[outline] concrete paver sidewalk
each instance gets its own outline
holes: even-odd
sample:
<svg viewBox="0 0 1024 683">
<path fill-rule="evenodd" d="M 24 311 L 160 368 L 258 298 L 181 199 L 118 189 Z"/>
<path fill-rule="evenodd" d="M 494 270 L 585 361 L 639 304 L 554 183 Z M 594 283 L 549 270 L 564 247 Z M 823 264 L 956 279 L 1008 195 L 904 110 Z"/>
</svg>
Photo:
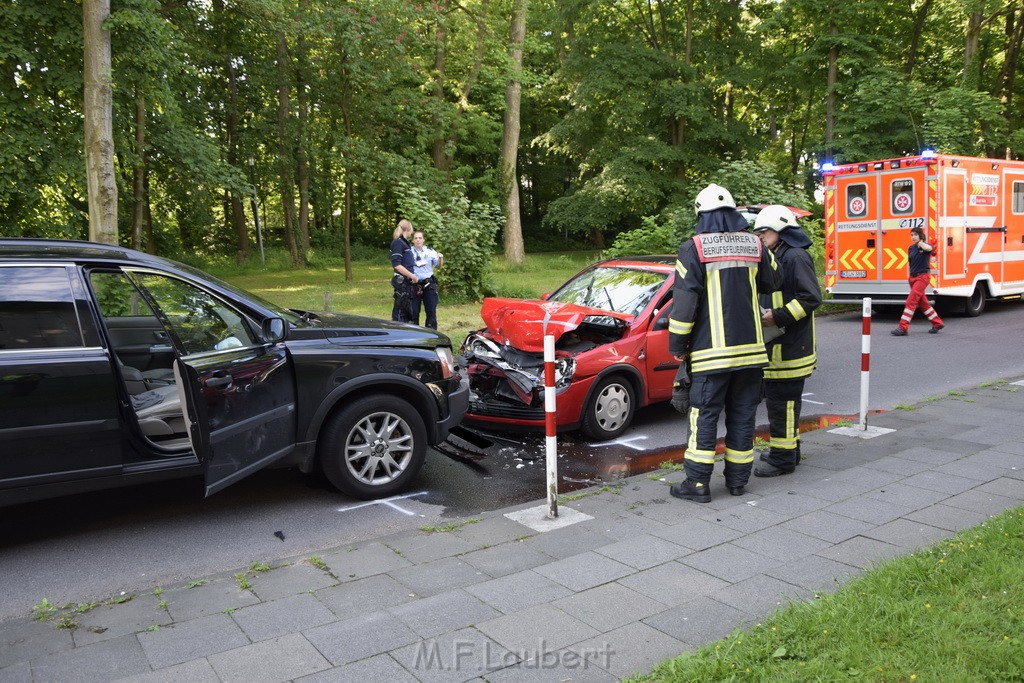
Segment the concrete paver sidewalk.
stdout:
<svg viewBox="0 0 1024 683">
<path fill-rule="evenodd" d="M 70 616 L 78 626 L 59 629 L 58 620 L 36 621 L 29 616 L 0 623 L 0 682 L 13 681 L 438 681 L 612 681 L 756 623 L 783 605 L 832 591 L 882 561 L 931 544 L 1024 501 L 1024 388 L 1003 382 L 870 418 L 871 425 L 896 430 L 867 440 L 821 430 L 803 435 L 804 462 L 792 476 L 752 480 L 744 497 L 727 496 L 720 475 L 712 481 L 713 502 L 703 505 L 671 499 L 667 485 L 683 477 L 676 471 L 657 481 L 646 475 L 630 478 L 615 492 L 594 489 L 567 504 L 592 519 L 540 534 L 496 511 L 446 533 L 407 532 L 321 553 L 319 561 L 304 557 L 263 572 L 247 571 L 248 588 L 234 575 L 213 576 Z"/>
</svg>

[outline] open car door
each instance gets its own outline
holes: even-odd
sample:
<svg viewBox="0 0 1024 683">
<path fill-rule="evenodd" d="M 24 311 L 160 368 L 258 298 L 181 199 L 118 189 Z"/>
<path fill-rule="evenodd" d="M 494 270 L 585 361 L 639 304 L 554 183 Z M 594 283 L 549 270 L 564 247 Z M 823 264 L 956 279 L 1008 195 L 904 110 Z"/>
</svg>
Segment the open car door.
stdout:
<svg viewBox="0 0 1024 683">
<path fill-rule="evenodd" d="M 211 494 L 287 455 L 294 447 L 296 435 L 296 391 L 293 365 L 283 342 L 284 331 L 269 338 L 257 328 L 255 323 L 213 294 L 168 274 L 149 271 L 133 271 L 130 276 L 151 302 L 179 354 L 174 365 L 174 374 L 187 422 L 189 437 L 195 454 L 204 467 L 206 496 Z"/>
<path fill-rule="evenodd" d="M 190 439 L 195 453 L 204 467 L 206 496 L 210 495 L 288 454 L 294 446 L 296 432 L 294 385 L 290 363 L 283 345 L 272 345 L 183 358 L 176 362 L 176 377 L 186 411 Z"/>
</svg>

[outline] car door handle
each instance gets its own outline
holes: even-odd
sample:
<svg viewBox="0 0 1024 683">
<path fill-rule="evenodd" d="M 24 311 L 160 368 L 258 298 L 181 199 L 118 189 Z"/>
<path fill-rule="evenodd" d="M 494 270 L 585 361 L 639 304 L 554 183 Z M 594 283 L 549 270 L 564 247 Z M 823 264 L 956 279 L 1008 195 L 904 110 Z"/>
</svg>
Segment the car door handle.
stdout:
<svg viewBox="0 0 1024 683">
<path fill-rule="evenodd" d="M 233 376 L 218 373 L 203 380 L 203 385 L 208 388 L 216 388 L 228 386 L 233 383 Z"/>
</svg>

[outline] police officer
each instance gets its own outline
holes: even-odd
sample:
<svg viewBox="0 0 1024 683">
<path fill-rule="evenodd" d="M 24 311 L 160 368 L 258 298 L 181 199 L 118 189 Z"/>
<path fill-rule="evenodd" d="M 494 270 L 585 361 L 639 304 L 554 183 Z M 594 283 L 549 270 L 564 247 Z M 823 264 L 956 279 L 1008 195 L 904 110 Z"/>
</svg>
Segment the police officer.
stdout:
<svg viewBox="0 0 1024 683">
<path fill-rule="evenodd" d="M 761 463 L 753 470 L 757 477 L 773 477 L 793 472 L 800 461 L 799 424 L 805 380 L 816 367 L 816 346 L 813 311 L 821 304 L 822 296 L 813 261 L 807 250 L 812 241 L 798 225 L 796 217 L 788 207 L 774 204 L 764 208 L 755 218 L 754 232 L 774 255 L 782 271 L 783 279 L 781 290 L 769 295 L 762 295 L 762 322 L 766 330 L 782 330 L 781 334 L 767 343 L 769 364 L 765 372 L 765 396 L 770 428 L 770 450 L 760 455 Z"/>
<path fill-rule="evenodd" d="M 412 316 L 412 308 L 413 300 L 416 294 L 416 284 L 419 280 L 414 273 L 415 263 L 412 247 L 409 240 L 413 232 L 413 225 L 409 220 L 401 219 L 395 229 L 390 249 L 390 259 L 394 272 L 391 282 L 394 290 L 394 301 L 392 313 L 392 320 L 402 322 L 416 322 Z"/>
<path fill-rule="evenodd" d="M 676 264 L 669 342 L 670 352 L 682 363 L 689 357 L 691 376 L 689 423 L 690 432 L 684 465 L 686 480 L 671 486 L 670 493 L 675 497 L 702 503 L 711 502 L 709 484 L 715 460 L 719 414 L 725 411 L 725 480 L 730 495 L 742 495 L 751 471 L 756 410 L 761 398 L 762 370 L 768 363 L 757 302 L 758 293 L 771 293 L 781 286 L 781 274 L 771 252 L 764 248 L 759 239 L 748 232 L 748 221 L 737 211 L 730 191 L 712 183 L 696 195 L 696 235 L 681 244 Z"/>
</svg>

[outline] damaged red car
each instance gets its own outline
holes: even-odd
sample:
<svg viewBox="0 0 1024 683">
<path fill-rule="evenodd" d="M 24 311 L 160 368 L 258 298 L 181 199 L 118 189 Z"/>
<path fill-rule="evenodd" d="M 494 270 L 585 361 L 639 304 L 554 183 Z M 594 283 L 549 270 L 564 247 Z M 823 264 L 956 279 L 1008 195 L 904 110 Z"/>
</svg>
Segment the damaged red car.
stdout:
<svg viewBox="0 0 1024 683">
<path fill-rule="evenodd" d="M 465 421 L 493 429 L 528 428 L 544 429 L 543 337 L 546 331 L 555 337 L 556 363 L 557 425 L 560 431 L 579 430 L 591 440 L 615 439 L 629 427 L 639 407 L 670 400 L 678 362 L 668 353 L 668 316 L 670 311 L 675 257 L 666 255 L 607 259 L 587 267 L 550 295 L 538 300 L 486 298 L 480 312 L 486 327 L 468 335 L 460 351 L 470 380 L 470 406 Z"/>
</svg>

